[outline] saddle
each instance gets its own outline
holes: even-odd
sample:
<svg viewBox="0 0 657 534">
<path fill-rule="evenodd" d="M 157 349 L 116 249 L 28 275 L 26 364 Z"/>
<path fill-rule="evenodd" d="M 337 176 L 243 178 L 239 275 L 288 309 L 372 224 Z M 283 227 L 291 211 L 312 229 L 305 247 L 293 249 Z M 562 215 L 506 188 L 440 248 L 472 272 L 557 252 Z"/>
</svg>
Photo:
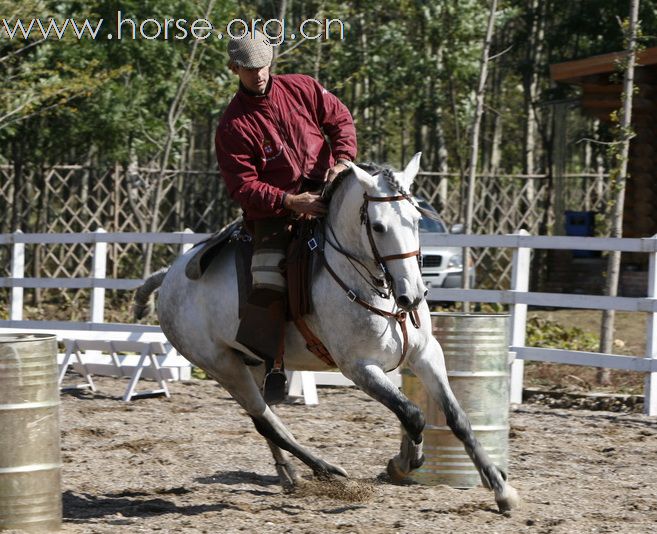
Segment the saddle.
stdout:
<svg viewBox="0 0 657 534">
<path fill-rule="evenodd" d="M 187 264 L 185 269 L 185 273 L 188 278 L 192 280 L 199 280 L 212 261 L 223 249 L 230 241 L 238 239 L 238 237 L 243 231 L 244 224 L 242 216 L 222 228 L 207 239 L 196 244 L 192 250 L 193 255 Z"/>
<path fill-rule="evenodd" d="M 312 250 L 308 243 L 312 243 L 315 226 L 315 221 L 294 221 L 295 226 L 292 240 L 287 250 L 286 269 L 286 277 L 288 292 L 287 319 L 294 322 L 306 341 L 307 349 L 332 368 L 336 365 L 329 352 L 308 326 L 303 317 L 313 311 L 311 292 L 314 264 Z M 207 239 L 198 243 L 192 250 L 193 255 L 187 264 L 185 271 L 187 277 L 192 280 L 199 280 L 214 258 L 221 253 L 231 243 L 236 243 L 236 252 L 235 256 L 239 298 L 239 315 L 242 316 L 252 286 L 251 263 L 253 248 L 250 236 L 241 217 L 227 225 Z"/>
</svg>

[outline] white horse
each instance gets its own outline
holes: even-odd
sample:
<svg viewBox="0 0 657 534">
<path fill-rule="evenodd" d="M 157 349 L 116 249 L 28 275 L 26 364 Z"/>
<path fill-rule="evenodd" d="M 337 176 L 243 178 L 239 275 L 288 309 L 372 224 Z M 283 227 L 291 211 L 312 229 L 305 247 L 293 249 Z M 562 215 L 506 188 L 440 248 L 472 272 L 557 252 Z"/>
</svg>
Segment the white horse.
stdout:
<svg viewBox="0 0 657 534">
<path fill-rule="evenodd" d="M 402 173 L 381 169 L 372 175 L 355 165 L 334 189 L 323 225 L 325 239 L 318 249 L 322 261 L 316 261 L 312 283 L 314 311 L 305 318 L 308 325 L 329 351 L 341 372 L 370 396 L 385 405 L 399 418 L 404 430 L 399 454 L 389 461 L 387 469 L 393 480 L 401 480 L 423 463 L 422 433 L 425 422 L 423 414 L 384 374 L 397 367 L 404 356 L 405 363 L 421 380 L 433 399 L 442 409 L 453 432 L 463 443 L 485 486 L 493 490 L 499 509 L 507 512 L 520 502 L 516 491 L 506 480 L 506 474 L 493 464 L 474 435 L 468 420 L 449 387 L 441 347 L 432 334 L 429 308 L 417 258 L 419 251 L 418 223 L 421 215 L 408 194 L 419 167 L 419 152 Z M 298 458 L 320 476 L 347 475 L 344 470 L 321 459 L 299 444 L 264 400 L 260 388 L 264 375 L 264 366 L 259 358 L 235 341 L 238 324 L 238 296 L 234 249 L 230 246 L 212 262 L 201 279 L 192 282 L 185 276 L 185 267 L 191 256 L 189 252 L 178 258 L 168 270 L 154 274 L 136 293 L 136 314 L 143 313 L 151 293 L 159 286 L 158 314 L 162 330 L 174 347 L 190 361 L 216 379 L 248 413 L 259 433 L 265 437 L 273 454 L 277 471 L 284 487 L 294 486 L 299 479 L 285 450 Z M 289 322 L 285 339 L 285 367 L 290 370 L 326 370 L 328 366 L 307 350 L 305 340 L 294 325 Z"/>
</svg>

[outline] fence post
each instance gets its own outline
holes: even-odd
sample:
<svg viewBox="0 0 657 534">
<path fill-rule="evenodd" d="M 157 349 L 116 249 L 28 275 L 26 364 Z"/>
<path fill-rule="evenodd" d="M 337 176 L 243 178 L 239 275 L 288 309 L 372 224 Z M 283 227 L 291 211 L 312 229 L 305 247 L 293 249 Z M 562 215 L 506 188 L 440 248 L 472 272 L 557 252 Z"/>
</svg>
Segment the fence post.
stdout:
<svg viewBox="0 0 657 534">
<path fill-rule="evenodd" d="M 16 238 L 23 234 L 22 230 L 17 230 L 14 234 L 14 241 L 12 246 L 11 267 L 11 278 L 14 279 L 24 278 L 25 254 L 25 244 L 21 242 L 17 242 Z M 12 286 L 10 296 L 10 320 L 23 320 L 23 306 L 24 288 Z"/>
<path fill-rule="evenodd" d="M 645 379 L 644 400 L 644 414 L 652 416 L 657 416 L 657 372 L 646 373 Z M 647 324 L 646 353 L 646 358 L 657 359 L 657 313 L 648 313 Z M 654 299 L 657 295 L 657 252 L 651 252 L 649 255 L 649 269 L 647 297 Z M 652 239 L 657 241 L 657 234 Z"/>
<path fill-rule="evenodd" d="M 107 251 L 107 242 L 100 242 L 96 241 L 94 245 L 92 268 L 92 279 L 106 279 Z M 99 287 L 93 287 L 92 291 L 90 309 L 91 307 L 91 322 L 98 323 L 104 322 L 105 288 Z M 100 234 L 107 233 L 103 228 L 98 228 L 95 233 Z"/>
<path fill-rule="evenodd" d="M 531 248 L 518 248 L 513 250 L 511 287 L 511 291 L 522 292 L 527 292 L 529 287 L 530 259 Z M 510 345 L 514 347 L 522 347 L 525 345 L 527 308 L 527 304 L 510 304 L 511 322 Z M 516 404 L 522 403 L 523 382 L 524 368 L 524 360 L 515 358 L 511 366 L 510 402 Z M 525 230 L 520 230 L 517 235 L 526 236 L 531 235 Z"/>
<path fill-rule="evenodd" d="M 180 249 L 180 254 L 182 255 L 184 254 L 194 246 L 194 244 L 192 243 L 182 243 Z M 183 232 L 177 232 L 175 233 L 189 234 L 193 234 L 194 232 L 189 228 L 185 228 Z"/>
</svg>

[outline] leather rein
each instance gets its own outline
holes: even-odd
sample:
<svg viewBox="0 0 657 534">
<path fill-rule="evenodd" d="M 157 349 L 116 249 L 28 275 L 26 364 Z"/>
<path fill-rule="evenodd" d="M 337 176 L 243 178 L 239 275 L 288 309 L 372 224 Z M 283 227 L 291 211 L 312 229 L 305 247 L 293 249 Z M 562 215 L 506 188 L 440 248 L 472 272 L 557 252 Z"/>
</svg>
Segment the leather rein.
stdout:
<svg viewBox="0 0 657 534">
<path fill-rule="evenodd" d="M 402 354 L 396 367 L 400 366 L 405 360 L 408 348 L 408 334 L 406 320 L 410 316 L 411 322 L 416 329 L 420 329 L 420 318 L 416 308 L 408 312 L 401 309 L 395 313 L 376 307 L 359 297 L 354 290 L 347 285 L 331 267 L 322 249 L 313 238 L 309 243 L 311 250 L 317 249 L 320 257 L 325 268 L 340 287 L 344 290 L 349 301 L 357 304 L 371 312 L 383 317 L 395 319 L 402 330 L 403 342 Z M 384 256 L 381 255 L 375 242 L 371 223 L 368 212 L 369 202 L 397 202 L 409 199 L 406 195 L 374 197 L 364 193 L 364 200 L 360 210 L 361 222 L 365 227 L 373 256 L 379 267 L 389 288 L 388 294 L 383 293 L 373 286 L 376 292 L 383 298 L 389 298 L 392 291 L 392 278 L 387 267 L 388 261 L 417 257 L 420 264 L 421 253 L 419 249 L 414 251 Z M 339 253 L 349 259 L 357 259 L 347 252 L 338 244 L 334 244 L 327 238 L 327 243 Z M 327 220 L 327 226 L 335 236 Z"/>
</svg>

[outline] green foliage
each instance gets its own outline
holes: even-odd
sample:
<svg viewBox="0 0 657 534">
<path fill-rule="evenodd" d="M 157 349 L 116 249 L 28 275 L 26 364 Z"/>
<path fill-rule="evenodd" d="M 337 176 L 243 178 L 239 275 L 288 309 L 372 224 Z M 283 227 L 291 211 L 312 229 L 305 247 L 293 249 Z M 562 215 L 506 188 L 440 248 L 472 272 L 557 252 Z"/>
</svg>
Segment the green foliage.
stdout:
<svg viewBox="0 0 657 534">
<path fill-rule="evenodd" d="M 361 158 L 402 165 L 416 149 L 424 151 L 423 168 L 437 170 L 440 149 L 446 149 L 449 169 L 460 168 L 467 152 L 467 132 L 472 119 L 473 101 L 488 4 L 488 0 L 440 0 L 435 2 L 354 0 L 313 0 L 287 3 L 286 24 L 287 38 L 281 46 L 276 72 L 301 72 L 316 76 L 347 103 L 356 119 Z M 26 164 L 85 163 L 93 153 L 97 163 L 127 162 L 133 158 L 144 164 L 157 157 L 167 133 L 167 115 L 190 55 L 191 40 L 108 40 L 109 24 L 96 40 L 68 38 L 62 41 L 12 40 L 0 36 L 0 163 L 24 159 Z M 549 64 L 623 48 L 623 29 L 615 20 L 627 17 L 627 4 L 616 0 L 585 0 L 566 2 L 506 0 L 500 2 L 492 55 L 507 51 L 492 61 L 483 132 L 483 159 L 491 152 L 493 117 L 500 117 L 505 138 L 500 147 L 503 171 L 522 171 L 522 139 L 526 118 L 522 112 L 527 75 L 535 71 L 539 78 L 539 101 L 573 97 L 573 88 L 549 81 Z M 169 163 L 179 165 L 192 138 L 202 128 L 204 137 L 236 90 L 236 78 L 226 69 L 225 40 L 202 41 Z M 115 21 L 117 11 L 136 20 L 174 18 L 196 19 L 202 17 L 208 0 L 92 0 L 86 3 L 72 0 L 0 0 L 0 17 L 49 17 Z M 208 18 L 219 26 L 236 17 L 278 18 L 280 6 L 265 0 L 246 3 L 230 0 L 217 0 Z M 345 28 L 344 39 L 296 41 L 288 38 L 300 21 L 309 18 L 342 20 Z M 643 46 L 654 44 L 657 34 L 657 0 L 642 1 Z M 545 28 L 539 54 L 530 39 L 532 23 L 542 19 Z M 547 165 L 544 155 L 538 166 L 544 171 Z"/>
<path fill-rule="evenodd" d="M 584 331 L 577 327 L 570 327 L 562 325 L 556 322 L 534 316 L 529 318 L 527 322 L 527 335 L 526 342 L 527 346 L 533 346 L 545 348 L 552 348 L 579 351 L 597 352 L 599 344 L 599 336 Z"/>
<path fill-rule="evenodd" d="M 0 77 L 4 85 L 0 98 L 0 144 L 10 145 L 12 139 L 21 139 L 32 160 L 62 163 L 79 163 L 84 161 L 91 147 L 97 147 L 105 161 L 126 160 L 131 151 L 146 161 L 157 152 L 166 133 L 167 115 L 190 53 L 190 40 L 107 39 L 120 9 L 124 18 L 131 17 L 137 20 L 175 18 L 197 19 L 203 17 L 207 2 L 190 0 L 105 2 L 100 0 L 85 3 L 52 1 L 25 3 L 19 8 L 8 9 L 13 2 L 0 0 L 0 13 L 10 13 L 12 19 L 35 17 L 46 18 L 53 15 L 61 22 L 67 18 L 98 20 L 102 18 L 107 21 L 97 39 L 77 39 L 68 33 L 66 39 L 40 41 L 34 33 L 29 42 L 0 38 Z M 194 66 L 195 76 L 187 101 L 187 114 L 181 125 L 189 124 L 196 114 L 218 113 L 218 104 L 227 98 L 226 86 L 230 77 L 224 68 L 217 71 L 216 64 L 224 64 L 225 48 L 210 39 L 201 43 L 202 51 Z M 231 0 L 219 0 L 209 18 L 213 20 L 230 20 L 234 7 Z M 40 134 L 36 138 L 26 134 L 38 128 Z M 182 129 L 180 143 L 186 132 Z"/>
<path fill-rule="evenodd" d="M 192 368 L 191 374 L 192 378 L 193 378 L 201 380 L 210 380 L 211 378 L 204 370 L 198 367 L 194 366 Z"/>
</svg>

